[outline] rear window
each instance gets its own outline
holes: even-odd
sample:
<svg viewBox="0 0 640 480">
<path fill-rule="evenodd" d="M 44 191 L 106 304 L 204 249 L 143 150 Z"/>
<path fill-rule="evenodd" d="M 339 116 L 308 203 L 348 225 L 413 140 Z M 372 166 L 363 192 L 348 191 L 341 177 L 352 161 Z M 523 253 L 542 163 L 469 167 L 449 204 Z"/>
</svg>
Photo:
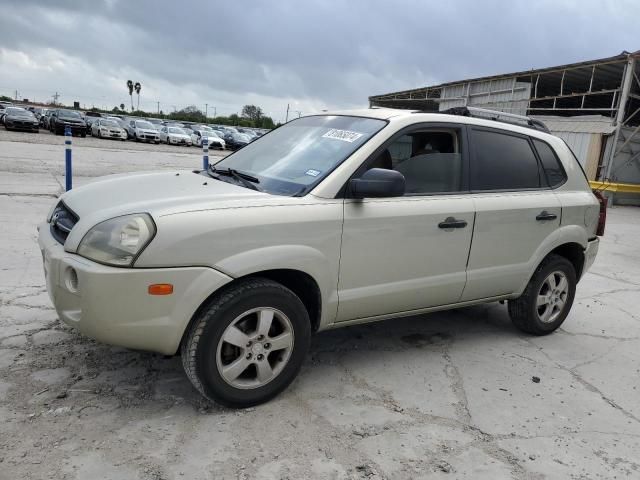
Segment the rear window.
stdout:
<svg viewBox="0 0 640 480">
<path fill-rule="evenodd" d="M 471 188 L 476 191 L 495 190 L 514 190 L 540 188 L 540 174 L 538 162 L 528 140 L 523 137 L 486 130 L 472 129 L 473 153 L 473 159 L 471 165 Z"/>
<path fill-rule="evenodd" d="M 550 187 L 554 188 L 560 185 L 566 181 L 566 175 L 562 166 L 554 151 L 547 143 L 537 139 L 532 139 L 541 161 Z"/>
</svg>

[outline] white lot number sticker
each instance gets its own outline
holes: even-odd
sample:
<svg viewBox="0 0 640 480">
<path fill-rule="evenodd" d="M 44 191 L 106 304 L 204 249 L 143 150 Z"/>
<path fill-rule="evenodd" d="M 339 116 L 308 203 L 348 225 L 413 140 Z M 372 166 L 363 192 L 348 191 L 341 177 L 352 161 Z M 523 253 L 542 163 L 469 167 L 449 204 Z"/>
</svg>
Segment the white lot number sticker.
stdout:
<svg viewBox="0 0 640 480">
<path fill-rule="evenodd" d="M 347 142 L 352 143 L 364 135 L 361 133 L 351 131 L 336 129 L 331 129 L 321 137 L 325 138 L 329 138 L 343 141 Z"/>
</svg>

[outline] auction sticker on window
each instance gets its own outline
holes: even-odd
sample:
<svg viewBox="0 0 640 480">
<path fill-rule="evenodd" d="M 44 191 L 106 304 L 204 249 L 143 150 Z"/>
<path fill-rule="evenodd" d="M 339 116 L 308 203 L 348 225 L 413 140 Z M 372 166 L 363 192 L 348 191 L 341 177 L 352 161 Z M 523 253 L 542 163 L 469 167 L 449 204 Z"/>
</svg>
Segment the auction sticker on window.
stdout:
<svg viewBox="0 0 640 480">
<path fill-rule="evenodd" d="M 325 138 L 329 138 L 343 141 L 347 142 L 352 143 L 364 135 L 361 133 L 345 130 L 335 129 L 331 129 L 321 137 Z"/>
</svg>

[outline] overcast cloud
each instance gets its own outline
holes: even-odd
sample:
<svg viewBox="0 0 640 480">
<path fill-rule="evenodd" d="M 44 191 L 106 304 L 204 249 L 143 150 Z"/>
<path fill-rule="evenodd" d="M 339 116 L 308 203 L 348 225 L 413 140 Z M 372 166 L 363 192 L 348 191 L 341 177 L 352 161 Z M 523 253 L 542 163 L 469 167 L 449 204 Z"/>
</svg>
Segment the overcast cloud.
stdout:
<svg viewBox="0 0 640 480">
<path fill-rule="evenodd" d="M 324 109 L 366 106 L 369 95 L 465 78 L 516 71 L 614 55 L 624 50 L 640 50 L 637 22 L 640 17 L 640 2 L 633 0 L 599 1 L 492 1 L 360 0 L 182 1 L 106 0 L 102 1 L 0 0 L 0 94 L 13 96 L 17 88 L 21 97 L 45 101 L 57 90 L 66 104 L 76 100 L 87 106 L 129 105 L 126 79 L 142 82 L 141 108 L 168 111 L 194 103 L 222 115 L 238 112 L 245 103 L 258 104 L 276 120 L 283 120 L 287 103 L 306 114 Z"/>
</svg>

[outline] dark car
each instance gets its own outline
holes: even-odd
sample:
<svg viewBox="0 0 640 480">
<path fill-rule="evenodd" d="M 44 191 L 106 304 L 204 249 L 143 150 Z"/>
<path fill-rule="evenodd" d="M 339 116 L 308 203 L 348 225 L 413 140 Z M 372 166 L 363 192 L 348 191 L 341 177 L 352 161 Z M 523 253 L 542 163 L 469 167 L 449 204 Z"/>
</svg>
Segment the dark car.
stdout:
<svg viewBox="0 0 640 480">
<path fill-rule="evenodd" d="M 49 130 L 57 135 L 61 135 L 65 133 L 65 127 L 70 127 L 73 135 L 79 135 L 82 137 L 86 137 L 87 128 L 85 122 L 81 116 L 77 111 L 61 109 L 54 111 L 49 120 Z"/>
<path fill-rule="evenodd" d="M 5 113 L 3 117 L 3 121 L 4 125 L 7 130 L 24 130 L 38 132 L 39 130 L 39 123 L 32 112 L 18 107 L 9 107 L 5 109 Z"/>
<path fill-rule="evenodd" d="M 226 143 L 227 149 L 233 150 L 237 150 L 247 145 L 251 141 L 247 135 L 241 133 L 229 132 L 223 137 Z"/>
</svg>

